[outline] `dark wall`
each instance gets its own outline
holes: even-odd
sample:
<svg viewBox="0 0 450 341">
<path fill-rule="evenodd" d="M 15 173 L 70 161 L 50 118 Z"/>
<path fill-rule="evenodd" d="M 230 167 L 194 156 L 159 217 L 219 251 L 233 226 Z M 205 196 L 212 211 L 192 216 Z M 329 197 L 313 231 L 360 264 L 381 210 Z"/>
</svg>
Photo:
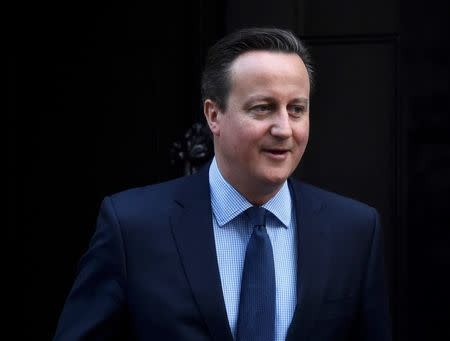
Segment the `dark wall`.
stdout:
<svg viewBox="0 0 450 341">
<path fill-rule="evenodd" d="M 423 3 L 403 1 L 402 5 L 408 10 L 402 17 L 401 83 L 404 96 L 400 108 L 405 119 L 406 143 L 405 163 L 408 175 L 405 179 L 408 190 L 405 213 L 407 224 L 406 242 L 408 262 L 406 288 L 409 332 L 412 340 L 446 340 L 450 339 L 450 254 L 450 110 L 449 106 L 450 94 L 449 90 L 450 32 L 449 16 L 450 10 L 449 1 L 432 1 Z"/>
<path fill-rule="evenodd" d="M 381 213 L 385 234 L 386 259 L 396 340 L 445 340 L 449 322 L 449 297 L 450 239 L 448 227 L 450 156 L 448 13 L 448 2 L 431 0 L 426 4 L 403 1 L 314 0 L 248 1 L 223 0 L 218 2 L 200 1 L 152 4 L 148 1 L 131 4 L 91 3 L 50 3 L 10 8 L 8 24 L 8 178 L 8 227 L 7 264 L 11 327 L 27 338 L 48 339 L 52 336 L 60 310 L 73 280 L 78 259 L 85 250 L 94 228 L 98 207 L 103 196 L 130 187 L 153 183 L 183 175 L 182 167 L 171 165 L 170 150 L 173 142 L 180 140 L 192 123 L 201 120 L 199 77 L 205 51 L 210 44 L 225 33 L 239 27 L 259 25 L 273 25 L 295 30 L 310 46 L 316 65 L 317 86 L 312 98 L 310 145 L 296 176 L 319 186 L 356 198 L 376 207 Z"/>
</svg>

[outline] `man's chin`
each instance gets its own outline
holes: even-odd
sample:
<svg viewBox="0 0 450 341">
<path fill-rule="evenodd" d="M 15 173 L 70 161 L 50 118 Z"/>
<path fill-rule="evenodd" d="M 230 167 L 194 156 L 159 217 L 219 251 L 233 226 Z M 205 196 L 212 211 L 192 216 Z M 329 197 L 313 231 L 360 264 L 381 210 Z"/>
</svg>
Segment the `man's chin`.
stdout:
<svg viewBox="0 0 450 341">
<path fill-rule="evenodd" d="M 266 175 L 261 181 L 263 186 L 268 188 L 270 189 L 274 189 L 278 188 L 282 186 L 289 176 L 288 174 L 284 173 L 280 174 L 274 174 Z"/>
</svg>

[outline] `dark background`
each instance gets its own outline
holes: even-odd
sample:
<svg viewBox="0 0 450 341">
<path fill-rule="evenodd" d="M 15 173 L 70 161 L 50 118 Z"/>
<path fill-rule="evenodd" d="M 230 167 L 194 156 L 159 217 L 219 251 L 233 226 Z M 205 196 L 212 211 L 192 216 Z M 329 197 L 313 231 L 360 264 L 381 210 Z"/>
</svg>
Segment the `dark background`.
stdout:
<svg viewBox="0 0 450 341">
<path fill-rule="evenodd" d="M 77 263 L 94 231 L 97 212 L 103 196 L 131 187 L 164 181 L 184 174 L 181 166 L 171 164 L 170 149 L 173 143 L 181 140 L 189 127 L 202 119 L 199 86 L 200 72 L 206 50 L 214 41 L 235 28 L 258 25 L 272 25 L 293 30 L 310 46 L 316 65 L 317 88 L 312 97 L 310 146 L 295 176 L 314 184 L 358 199 L 376 207 L 381 213 L 385 234 L 386 261 L 395 340 L 450 340 L 450 225 L 448 216 L 450 207 L 449 6 L 447 1 L 332 0 L 226 1 L 195 0 L 180 3 L 140 1 L 124 3 L 88 2 L 21 3 L 5 9 L 8 88 L 7 149 L 7 238 L 3 248 L 5 252 L 8 326 L 19 339 L 47 340 L 52 337 L 62 306 L 74 279 Z"/>
</svg>

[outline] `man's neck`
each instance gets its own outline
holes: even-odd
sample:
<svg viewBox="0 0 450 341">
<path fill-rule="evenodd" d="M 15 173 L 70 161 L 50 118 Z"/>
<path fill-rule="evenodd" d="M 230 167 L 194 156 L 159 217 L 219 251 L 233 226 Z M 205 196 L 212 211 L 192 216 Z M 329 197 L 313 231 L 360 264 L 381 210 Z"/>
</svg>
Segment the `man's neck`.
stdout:
<svg viewBox="0 0 450 341">
<path fill-rule="evenodd" d="M 279 184 L 265 183 L 254 183 L 253 179 L 240 179 L 240 181 L 229 176 L 222 170 L 218 161 L 216 157 L 217 169 L 225 181 L 230 185 L 238 192 L 247 200 L 253 205 L 260 206 L 265 204 L 277 194 L 285 182 L 285 181 Z"/>
<path fill-rule="evenodd" d="M 281 188 L 282 184 L 278 186 L 272 190 L 267 192 L 268 193 L 259 193 L 255 190 L 250 189 L 247 191 L 242 191 L 231 183 L 229 180 L 227 180 L 237 191 L 249 201 L 252 205 L 261 206 L 263 205 L 275 196 Z"/>
</svg>

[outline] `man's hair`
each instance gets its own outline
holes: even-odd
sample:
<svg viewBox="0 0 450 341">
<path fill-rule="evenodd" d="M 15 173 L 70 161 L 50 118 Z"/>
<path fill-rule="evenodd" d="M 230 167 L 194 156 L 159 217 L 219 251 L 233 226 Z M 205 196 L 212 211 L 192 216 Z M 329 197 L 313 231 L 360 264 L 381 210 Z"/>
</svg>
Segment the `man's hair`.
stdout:
<svg viewBox="0 0 450 341">
<path fill-rule="evenodd" d="M 303 44 L 291 31 L 287 30 L 272 28 L 246 28 L 234 32 L 226 36 L 213 45 L 207 53 L 206 60 L 201 82 L 202 100 L 210 99 L 216 102 L 221 110 L 226 110 L 227 100 L 231 85 L 230 72 L 231 64 L 241 55 L 250 51 L 268 51 L 290 53 L 296 53 L 301 59 L 306 66 L 311 88 L 313 83 L 313 69 L 310 54 Z"/>
</svg>

